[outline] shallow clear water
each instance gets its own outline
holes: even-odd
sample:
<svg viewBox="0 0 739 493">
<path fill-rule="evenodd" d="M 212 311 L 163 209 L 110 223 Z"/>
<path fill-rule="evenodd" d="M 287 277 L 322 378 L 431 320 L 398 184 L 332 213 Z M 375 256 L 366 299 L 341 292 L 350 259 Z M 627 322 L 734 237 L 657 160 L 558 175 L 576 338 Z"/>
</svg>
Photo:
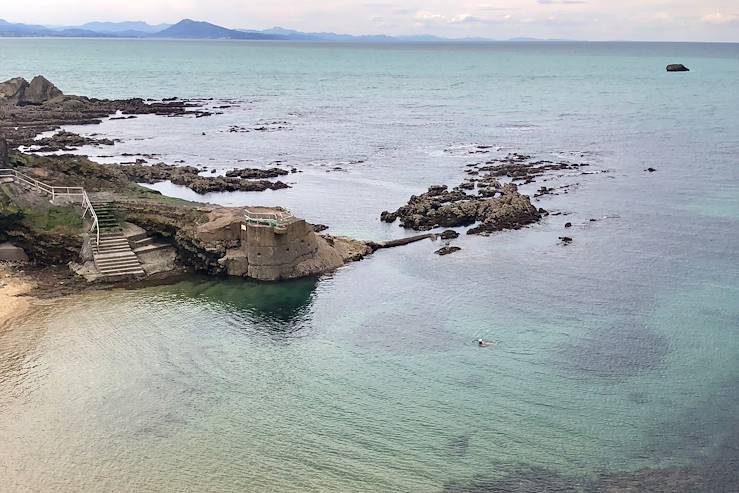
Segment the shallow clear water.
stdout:
<svg viewBox="0 0 739 493">
<path fill-rule="evenodd" d="M 381 253 L 321 279 L 278 284 L 196 279 L 170 286 L 92 294 L 40 303 L 33 315 L 0 330 L 0 470 L 9 490 L 414 491 L 456 491 L 535 471 L 532 492 L 561 476 L 588 480 L 603 474 L 675 467 L 709 472 L 727 492 L 736 484 L 739 389 L 739 122 L 739 45 L 586 44 L 458 46 L 375 46 L 267 43 L 0 39 L 0 78 L 43 72 L 67 92 L 103 97 L 198 97 L 237 101 L 221 115 L 199 119 L 140 118 L 78 129 L 124 138 L 115 148 L 85 150 L 96 154 L 157 153 L 166 163 L 182 159 L 220 170 L 281 160 L 300 169 L 290 190 L 259 194 L 211 194 L 204 199 L 226 204 L 280 204 L 313 221 L 330 224 L 333 232 L 377 239 L 407 235 L 397 226 L 378 223 L 379 211 L 395 208 L 432 183 L 458 184 L 465 164 L 490 158 L 468 153 L 480 144 L 542 156 L 561 156 L 591 163 L 597 175 L 561 177 L 547 184 L 580 184 L 570 194 L 543 198 L 537 205 L 570 215 L 552 216 L 534 227 L 484 238 L 462 236 L 460 253 L 440 259 L 431 241 Z M 287 121 L 288 131 L 229 133 L 231 125 L 253 127 L 264 121 Z M 557 245 L 565 221 L 574 222 L 572 246 Z M 676 61 L 692 67 L 688 74 L 666 74 L 663 66 Z M 471 342 L 479 336 L 497 340 L 498 346 L 480 350 Z M 163 183 L 159 188 L 186 196 L 188 192 Z"/>
</svg>

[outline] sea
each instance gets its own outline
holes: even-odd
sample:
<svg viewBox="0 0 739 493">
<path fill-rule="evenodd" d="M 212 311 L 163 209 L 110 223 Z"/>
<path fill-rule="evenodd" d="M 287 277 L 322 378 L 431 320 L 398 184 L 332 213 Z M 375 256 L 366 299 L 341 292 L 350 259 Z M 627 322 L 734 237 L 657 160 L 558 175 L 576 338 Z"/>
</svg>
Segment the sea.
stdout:
<svg viewBox="0 0 739 493">
<path fill-rule="evenodd" d="M 554 173 L 520 190 L 531 195 L 542 185 L 558 190 L 533 201 L 551 214 L 534 226 L 484 237 L 463 234 L 451 243 L 463 249 L 444 258 L 434 254 L 445 242 L 426 241 L 378 253 L 319 278 L 272 283 L 195 276 L 172 284 L 89 293 L 35 302 L 30 312 L 0 328 L 0 491 L 426 492 L 589 491 L 739 491 L 739 145 L 739 44 L 534 42 L 398 44 L 69 39 L 0 39 L 0 79 L 43 74 L 66 93 L 101 98 L 192 98 L 215 114 L 205 118 L 144 116 L 67 129 L 122 140 L 115 145 L 78 150 L 101 162 L 128 162 L 143 154 L 149 162 L 195 165 L 217 175 L 234 168 L 280 166 L 299 170 L 283 178 L 292 188 L 277 191 L 198 194 L 167 182 L 151 186 L 170 196 L 225 205 L 281 205 L 309 221 L 330 226 L 329 233 L 371 240 L 400 238 L 414 233 L 379 221 L 381 211 L 394 210 L 432 185 L 458 185 L 468 166 L 517 152 L 538 158 L 590 164 L 586 173 Z M 666 73 L 669 63 L 684 63 L 691 72 Z M 478 338 L 496 342 L 487 348 L 476 347 Z"/>
</svg>

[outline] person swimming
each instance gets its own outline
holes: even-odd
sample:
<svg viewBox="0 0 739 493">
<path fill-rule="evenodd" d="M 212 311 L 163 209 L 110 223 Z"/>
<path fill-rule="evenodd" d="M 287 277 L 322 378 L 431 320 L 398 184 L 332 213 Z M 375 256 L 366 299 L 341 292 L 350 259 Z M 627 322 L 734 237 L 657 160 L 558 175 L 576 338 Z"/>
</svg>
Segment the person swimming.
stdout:
<svg viewBox="0 0 739 493">
<path fill-rule="evenodd" d="M 477 343 L 478 347 L 482 347 L 482 348 L 497 344 L 495 341 L 487 341 L 483 339 L 478 339 Z"/>
</svg>

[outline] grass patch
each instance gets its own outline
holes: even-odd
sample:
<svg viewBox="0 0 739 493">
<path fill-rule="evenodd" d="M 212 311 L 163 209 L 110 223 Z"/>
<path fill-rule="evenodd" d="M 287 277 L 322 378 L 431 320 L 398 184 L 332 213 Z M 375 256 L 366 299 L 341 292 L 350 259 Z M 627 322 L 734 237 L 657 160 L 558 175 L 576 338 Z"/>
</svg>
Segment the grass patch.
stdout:
<svg viewBox="0 0 739 493">
<path fill-rule="evenodd" d="M 72 208 L 62 207 L 53 207 L 46 211 L 30 210 L 25 210 L 24 213 L 23 223 L 34 229 L 50 232 L 63 232 L 77 234 L 81 232 L 83 225 L 81 214 L 78 210 Z"/>
</svg>

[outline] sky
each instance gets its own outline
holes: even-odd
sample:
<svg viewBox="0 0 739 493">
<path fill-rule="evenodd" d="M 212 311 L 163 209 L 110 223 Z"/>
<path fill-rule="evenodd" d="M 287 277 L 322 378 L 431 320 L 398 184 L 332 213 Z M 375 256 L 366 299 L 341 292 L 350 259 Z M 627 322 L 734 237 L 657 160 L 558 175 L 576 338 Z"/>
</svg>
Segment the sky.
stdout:
<svg viewBox="0 0 739 493">
<path fill-rule="evenodd" d="M 232 28 L 263 29 L 278 26 L 304 31 L 328 31 L 353 34 L 432 34 L 450 37 L 485 37 L 499 39 L 518 37 L 559 38 L 587 40 L 722 41 L 739 42 L 739 0 L 268 0 L 26 0 L 19 2 L 1 0 L 0 17 L 6 21 L 50 25 L 77 25 L 90 21 L 110 21 L 141 20 L 151 23 L 173 23 L 183 18 L 203 20 Z"/>
</svg>

